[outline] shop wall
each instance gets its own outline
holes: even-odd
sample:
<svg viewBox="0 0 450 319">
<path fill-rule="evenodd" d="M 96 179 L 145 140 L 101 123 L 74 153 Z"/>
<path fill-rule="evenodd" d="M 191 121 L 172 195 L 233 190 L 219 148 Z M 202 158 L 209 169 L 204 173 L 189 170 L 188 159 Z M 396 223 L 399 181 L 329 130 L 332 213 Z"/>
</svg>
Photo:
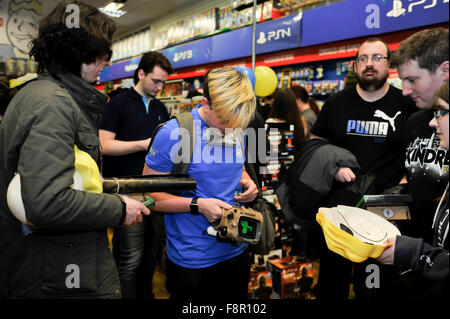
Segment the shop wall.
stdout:
<svg viewBox="0 0 450 319">
<path fill-rule="evenodd" d="M 3 60 L 7 57 L 28 58 L 28 53 L 29 51 L 28 44 L 31 38 L 37 34 L 38 24 L 43 15 L 43 12 L 48 8 L 45 8 L 54 6 L 54 1 L 44 0 L 0 0 L 0 56 Z"/>
<path fill-rule="evenodd" d="M 31 39 L 37 35 L 39 22 L 55 5 L 55 0 L 0 0 L 0 75 L 6 75 L 11 77 L 15 77 L 23 75 L 27 73 L 34 73 L 36 68 L 36 64 L 29 60 L 29 44 Z"/>
</svg>

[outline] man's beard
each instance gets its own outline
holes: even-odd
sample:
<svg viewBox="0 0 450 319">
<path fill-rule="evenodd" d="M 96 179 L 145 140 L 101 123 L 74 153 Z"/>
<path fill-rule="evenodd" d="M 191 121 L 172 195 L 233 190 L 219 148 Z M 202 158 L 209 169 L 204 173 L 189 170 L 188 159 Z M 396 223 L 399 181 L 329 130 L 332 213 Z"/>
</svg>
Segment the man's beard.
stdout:
<svg viewBox="0 0 450 319">
<path fill-rule="evenodd" d="M 389 75 L 388 72 L 384 77 L 380 78 L 376 78 L 368 79 L 361 76 L 357 73 L 356 72 L 356 76 L 357 82 L 361 88 L 365 91 L 376 91 L 382 88 L 385 84 Z M 366 68 L 363 72 L 363 73 L 369 70 L 376 72 L 373 68 L 369 68 L 369 69 Z"/>
</svg>

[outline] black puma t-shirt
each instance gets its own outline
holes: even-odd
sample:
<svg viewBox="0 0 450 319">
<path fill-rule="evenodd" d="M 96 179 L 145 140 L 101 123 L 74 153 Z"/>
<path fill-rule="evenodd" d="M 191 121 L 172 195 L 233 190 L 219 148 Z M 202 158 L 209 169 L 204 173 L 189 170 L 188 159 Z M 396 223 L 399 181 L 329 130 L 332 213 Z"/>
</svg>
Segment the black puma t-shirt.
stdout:
<svg viewBox="0 0 450 319">
<path fill-rule="evenodd" d="M 397 184 L 405 173 L 404 162 L 404 132 L 406 123 L 410 115 L 417 110 L 414 101 L 408 97 L 403 96 L 401 90 L 391 86 L 385 96 L 374 102 L 367 102 L 361 98 L 354 87 L 339 92 L 332 96 L 326 101 L 316 122 L 311 130 L 312 134 L 329 140 L 335 145 L 347 149 L 355 155 L 362 169 L 361 173 L 371 172 L 377 176 L 377 191 L 381 191 Z"/>
</svg>

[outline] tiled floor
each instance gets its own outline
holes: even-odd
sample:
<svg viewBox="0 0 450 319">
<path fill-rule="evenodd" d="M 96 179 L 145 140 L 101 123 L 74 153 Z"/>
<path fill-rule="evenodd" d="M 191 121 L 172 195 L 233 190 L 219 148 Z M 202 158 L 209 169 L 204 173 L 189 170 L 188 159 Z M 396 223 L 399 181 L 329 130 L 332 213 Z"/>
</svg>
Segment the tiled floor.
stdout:
<svg viewBox="0 0 450 319">
<path fill-rule="evenodd" d="M 153 293 L 155 297 L 155 299 L 169 299 L 170 295 L 167 291 L 165 285 L 165 279 L 166 281 L 165 274 L 163 268 L 163 264 L 159 261 L 156 266 L 156 267 L 153 279 Z"/>
<path fill-rule="evenodd" d="M 164 272 L 162 263 L 157 263 L 153 279 L 153 293 L 155 297 L 155 299 L 169 299 L 170 295 L 167 291 L 165 285 L 165 280 L 166 280 Z"/>
</svg>

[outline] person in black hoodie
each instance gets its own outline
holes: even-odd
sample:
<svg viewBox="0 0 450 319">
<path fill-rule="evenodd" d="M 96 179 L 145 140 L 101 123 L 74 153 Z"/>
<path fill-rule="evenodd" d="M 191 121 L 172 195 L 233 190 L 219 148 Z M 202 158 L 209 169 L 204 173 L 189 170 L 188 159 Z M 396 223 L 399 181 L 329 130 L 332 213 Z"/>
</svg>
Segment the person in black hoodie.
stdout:
<svg viewBox="0 0 450 319">
<path fill-rule="evenodd" d="M 448 190 L 449 186 L 447 180 L 447 185 L 435 212 L 433 224 L 434 237 L 432 246 L 420 238 L 414 238 L 403 235 L 388 239 L 390 245 L 377 260 L 381 263 L 388 265 L 394 265 L 398 267 L 402 270 L 409 270 L 415 278 L 413 285 L 416 289 L 411 289 L 412 297 L 418 298 L 421 297 L 448 299 L 449 293 L 449 254 L 448 237 L 449 221 Z M 448 150 L 449 146 L 449 83 L 445 82 L 435 94 L 433 103 L 434 107 L 434 117 L 429 123 L 430 126 L 436 129 L 436 134 L 439 138 L 441 147 Z"/>
</svg>

